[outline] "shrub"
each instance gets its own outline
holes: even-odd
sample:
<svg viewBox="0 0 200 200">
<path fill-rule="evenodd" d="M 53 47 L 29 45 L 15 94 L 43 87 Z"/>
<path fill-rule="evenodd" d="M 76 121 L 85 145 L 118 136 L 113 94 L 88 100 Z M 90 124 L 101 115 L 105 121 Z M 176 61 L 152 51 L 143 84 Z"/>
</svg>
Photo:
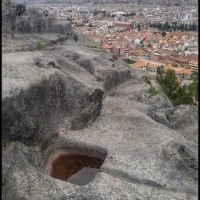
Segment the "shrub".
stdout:
<svg viewBox="0 0 200 200">
<path fill-rule="evenodd" d="M 159 92 L 156 88 L 155 86 L 152 86 L 150 87 L 148 93 L 149 91 L 149 97 L 147 98 L 149 98 L 159 93 Z"/>
<path fill-rule="evenodd" d="M 86 47 L 91 48 L 101 48 L 99 46 L 91 45 L 86 45 Z"/>
<path fill-rule="evenodd" d="M 5 140 L 2 140 L 2 148 L 7 147 L 8 143 L 9 143 L 7 139 L 3 139 Z"/>
<path fill-rule="evenodd" d="M 133 64 L 137 62 L 130 59 L 124 59 L 122 60 L 128 64 Z"/>
<path fill-rule="evenodd" d="M 168 69 L 165 75 L 163 76 L 157 76 L 157 79 L 161 87 L 164 92 L 168 97 L 171 103 L 175 106 L 177 106 L 183 104 L 193 104 L 194 102 L 193 98 L 198 99 L 198 82 L 196 81 L 195 83 L 195 81 L 191 84 L 187 86 L 188 85 L 184 85 L 182 86 L 178 84 L 176 76 L 174 70 Z M 198 80 L 198 79 L 196 76 L 196 80 Z"/>
<path fill-rule="evenodd" d="M 151 83 L 149 77 L 147 77 L 145 76 L 144 80 L 146 83 L 151 85 Z"/>
<path fill-rule="evenodd" d="M 22 48 L 18 48 L 14 51 L 18 52 L 22 52 L 26 51 L 24 47 L 20 47 Z"/>
<path fill-rule="evenodd" d="M 36 49 L 39 50 L 43 49 L 43 46 L 40 40 L 38 40 L 38 42 L 36 44 Z"/>
<path fill-rule="evenodd" d="M 170 118 L 170 114 L 169 113 L 165 113 L 165 115 L 168 121 L 169 120 L 170 120 L 169 116 Z"/>
<path fill-rule="evenodd" d="M 113 59 L 116 60 L 118 60 L 118 56 L 117 55 L 113 55 Z"/>
</svg>

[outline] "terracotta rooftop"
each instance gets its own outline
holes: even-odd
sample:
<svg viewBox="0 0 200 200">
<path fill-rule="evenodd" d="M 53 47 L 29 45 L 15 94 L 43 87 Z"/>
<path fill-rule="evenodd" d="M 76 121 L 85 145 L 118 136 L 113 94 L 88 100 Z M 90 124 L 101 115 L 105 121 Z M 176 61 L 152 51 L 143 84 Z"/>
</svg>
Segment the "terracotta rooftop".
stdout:
<svg viewBox="0 0 200 200">
<path fill-rule="evenodd" d="M 198 64 L 198 61 L 194 60 L 191 60 L 190 63 L 197 64 Z"/>
<path fill-rule="evenodd" d="M 114 48 L 114 45 L 104 45 L 103 44 L 102 49 L 109 50 Z"/>
<path fill-rule="evenodd" d="M 190 75 L 193 71 L 191 69 L 187 69 L 183 68 L 177 71 L 174 72 L 177 74 L 183 74 Z"/>
<path fill-rule="evenodd" d="M 130 64 L 131 67 L 136 68 L 140 68 L 144 66 L 145 66 L 145 62 L 136 62 L 138 63 Z"/>
<path fill-rule="evenodd" d="M 166 70 L 170 69 L 174 69 L 174 67 L 170 64 L 168 64 L 164 66 L 165 71 Z"/>
<path fill-rule="evenodd" d="M 153 64 L 149 63 L 147 63 L 147 67 L 148 67 L 152 68 L 157 69 L 158 65 Z"/>
</svg>

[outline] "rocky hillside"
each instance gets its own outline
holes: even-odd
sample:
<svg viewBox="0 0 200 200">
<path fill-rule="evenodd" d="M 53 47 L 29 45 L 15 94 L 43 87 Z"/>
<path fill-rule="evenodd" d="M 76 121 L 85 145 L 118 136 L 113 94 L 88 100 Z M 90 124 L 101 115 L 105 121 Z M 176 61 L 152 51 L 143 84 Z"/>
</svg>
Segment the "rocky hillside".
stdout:
<svg viewBox="0 0 200 200">
<path fill-rule="evenodd" d="M 6 5 L 2 18 L 7 13 L 9 17 L 4 20 L 2 26 L 7 27 L 10 20 L 15 26 L 12 36 L 4 29 L 2 37 L 2 142 L 2 186 L 3 200 L 30 200 L 34 199 L 41 200 L 62 200 L 73 199 L 102 200 L 106 199 L 127 200 L 142 200 L 146 199 L 165 200 L 181 200 L 198 199 L 198 115 L 197 107 L 186 105 L 173 107 L 161 90 L 157 95 L 150 96 L 149 89 L 152 85 L 159 89 L 157 82 L 150 79 L 151 84 L 147 83 L 148 74 L 130 68 L 127 64 L 120 60 L 113 60 L 112 55 L 99 48 L 92 48 L 87 44 L 93 42 L 88 39 L 75 33 L 68 22 L 58 22 L 51 17 L 47 23 L 41 11 L 33 9 L 23 11 L 20 16 L 16 14 L 16 6 L 12 8 Z M 100 153 L 106 156 L 104 162 L 94 180 L 85 186 L 80 186 L 52 178 L 47 171 L 51 167 L 50 160 L 54 157 L 71 151 L 93 155 Z"/>
</svg>

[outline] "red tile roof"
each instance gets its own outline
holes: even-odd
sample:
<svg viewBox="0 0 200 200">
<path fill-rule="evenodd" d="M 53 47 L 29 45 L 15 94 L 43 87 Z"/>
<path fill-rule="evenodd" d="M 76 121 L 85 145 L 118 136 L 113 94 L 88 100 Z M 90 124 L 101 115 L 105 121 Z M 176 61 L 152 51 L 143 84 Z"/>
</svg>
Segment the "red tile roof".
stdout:
<svg viewBox="0 0 200 200">
<path fill-rule="evenodd" d="M 177 74 L 184 74 L 189 75 L 193 73 L 194 72 L 190 69 L 187 69 L 183 68 L 177 71 L 174 72 Z"/>
<path fill-rule="evenodd" d="M 140 68 L 144 66 L 145 66 L 145 62 L 136 62 L 138 63 L 130 64 L 131 67 L 136 68 Z"/>
</svg>

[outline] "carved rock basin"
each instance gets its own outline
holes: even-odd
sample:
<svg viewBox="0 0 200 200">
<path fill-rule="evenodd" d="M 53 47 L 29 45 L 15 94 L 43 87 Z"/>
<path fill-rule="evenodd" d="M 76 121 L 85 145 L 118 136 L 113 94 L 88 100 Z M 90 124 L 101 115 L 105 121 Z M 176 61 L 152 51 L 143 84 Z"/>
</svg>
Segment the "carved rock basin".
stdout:
<svg viewBox="0 0 200 200">
<path fill-rule="evenodd" d="M 53 178 L 59 179 L 65 181 L 78 185 L 82 186 L 87 184 L 93 180 L 98 172 L 104 160 L 100 158 L 81 154 L 75 154 L 72 153 L 68 154 L 62 154 L 57 157 L 52 163 L 52 168 L 50 174 Z"/>
</svg>

